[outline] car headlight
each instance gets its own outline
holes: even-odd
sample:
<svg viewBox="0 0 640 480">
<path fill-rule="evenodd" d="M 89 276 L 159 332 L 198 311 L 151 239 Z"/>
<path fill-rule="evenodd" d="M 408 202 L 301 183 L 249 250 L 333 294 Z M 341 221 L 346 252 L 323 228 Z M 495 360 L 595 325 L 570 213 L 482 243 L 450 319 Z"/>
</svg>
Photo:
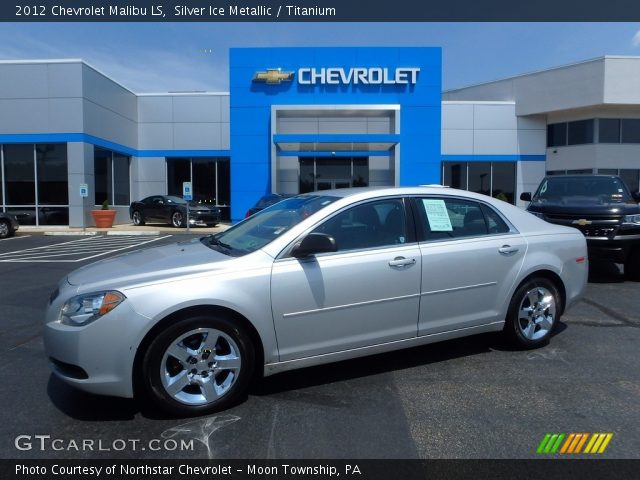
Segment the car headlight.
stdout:
<svg viewBox="0 0 640 480">
<path fill-rule="evenodd" d="M 126 297 L 118 291 L 103 291 L 73 297 L 64 303 L 61 309 L 59 320 L 62 324 L 74 326 L 83 326 L 92 322 L 116 308 Z"/>
<path fill-rule="evenodd" d="M 640 224 L 640 214 L 635 214 L 633 215 L 625 215 L 623 218 L 623 223 L 636 224 Z"/>
</svg>

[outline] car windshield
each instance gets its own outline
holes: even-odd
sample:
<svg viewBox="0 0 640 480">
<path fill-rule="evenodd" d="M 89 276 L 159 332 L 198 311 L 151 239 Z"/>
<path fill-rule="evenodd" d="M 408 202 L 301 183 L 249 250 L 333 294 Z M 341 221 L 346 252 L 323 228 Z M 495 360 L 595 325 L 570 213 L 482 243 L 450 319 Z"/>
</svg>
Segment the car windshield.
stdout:
<svg viewBox="0 0 640 480">
<path fill-rule="evenodd" d="M 338 199 L 339 197 L 324 195 L 304 195 L 286 199 L 255 214 L 223 232 L 202 238 L 202 243 L 212 248 L 233 256 L 240 256 L 250 253 L 263 247 L 305 219 Z"/>
<path fill-rule="evenodd" d="M 549 202 L 556 202 L 568 198 L 584 197 L 586 199 L 600 198 L 603 201 L 627 201 L 631 198 L 626 186 L 618 177 L 593 177 L 585 176 L 583 177 L 552 177 L 544 179 L 533 198 L 534 201 Z"/>
</svg>

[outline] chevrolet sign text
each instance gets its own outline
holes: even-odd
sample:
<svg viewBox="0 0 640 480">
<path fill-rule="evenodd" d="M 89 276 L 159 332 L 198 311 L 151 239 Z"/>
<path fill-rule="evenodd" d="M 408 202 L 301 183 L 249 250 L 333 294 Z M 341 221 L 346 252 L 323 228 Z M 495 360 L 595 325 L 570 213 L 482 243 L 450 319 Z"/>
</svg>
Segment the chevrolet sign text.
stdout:
<svg viewBox="0 0 640 480">
<path fill-rule="evenodd" d="M 401 67 L 393 69 L 377 67 L 365 68 L 309 68 L 305 67 L 298 70 L 298 83 L 304 85 L 326 84 L 330 85 L 347 84 L 384 85 L 407 84 L 416 84 L 420 68 L 414 67 L 405 68 Z"/>
</svg>

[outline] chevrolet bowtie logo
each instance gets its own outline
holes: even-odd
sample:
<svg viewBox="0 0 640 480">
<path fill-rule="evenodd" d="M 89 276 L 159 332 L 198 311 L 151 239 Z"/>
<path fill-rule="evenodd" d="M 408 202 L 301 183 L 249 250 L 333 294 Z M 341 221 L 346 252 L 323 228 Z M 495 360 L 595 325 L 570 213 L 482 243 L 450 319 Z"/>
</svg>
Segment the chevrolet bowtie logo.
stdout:
<svg viewBox="0 0 640 480">
<path fill-rule="evenodd" d="M 584 226 L 592 224 L 592 221 L 591 221 L 584 219 L 580 219 L 578 220 L 574 220 L 572 223 L 580 226 Z"/>
<path fill-rule="evenodd" d="M 260 72 L 256 72 L 252 80 L 254 82 L 261 82 L 269 84 L 279 84 L 286 80 L 288 82 L 293 80 L 294 72 L 282 72 L 280 68 L 275 69 L 268 69 L 265 71 Z"/>
</svg>

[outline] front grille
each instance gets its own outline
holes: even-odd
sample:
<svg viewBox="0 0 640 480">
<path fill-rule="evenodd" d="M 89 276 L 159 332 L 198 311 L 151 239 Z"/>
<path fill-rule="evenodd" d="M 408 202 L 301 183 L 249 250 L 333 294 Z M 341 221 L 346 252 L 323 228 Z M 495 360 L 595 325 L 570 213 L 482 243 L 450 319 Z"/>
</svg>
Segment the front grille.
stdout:
<svg viewBox="0 0 640 480">
<path fill-rule="evenodd" d="M 602 228 L 594 227 L 590 228 L 579 228 L 584 235 L 588 237 L 608 237 L 610 238 L 615 236 L 617 228 Z"/>
<path fill-rule="evenodd" d="M 585 236 L 590 237 L 613 238 L 616 234 L 621 223 L 621 218 L 607 216 L 603 216 L 572 214 L 544 214 L 546 220 L 551 223 L 575 228 L 581 231 Z M 590 222 L 584 225 L 579 224 L 586 222 Z"/>
</svg>

